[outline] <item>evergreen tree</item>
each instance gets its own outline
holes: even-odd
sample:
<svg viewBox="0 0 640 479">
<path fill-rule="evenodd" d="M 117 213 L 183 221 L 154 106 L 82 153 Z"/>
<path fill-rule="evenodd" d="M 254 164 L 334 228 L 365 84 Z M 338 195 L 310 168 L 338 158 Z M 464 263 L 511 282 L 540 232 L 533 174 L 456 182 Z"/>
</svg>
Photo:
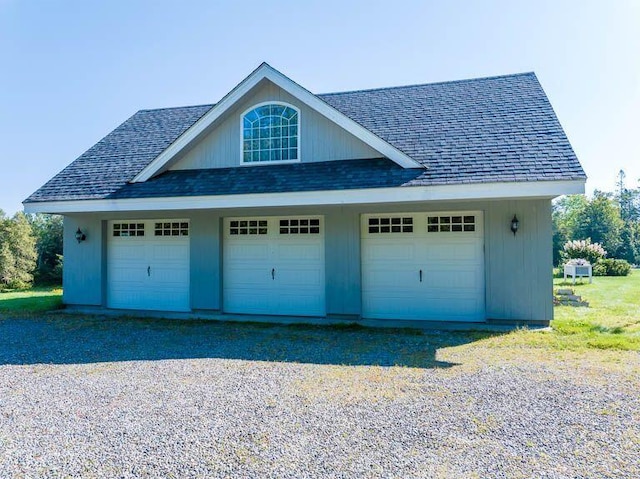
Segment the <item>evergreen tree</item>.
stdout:
<svg viewBox="0 0 640 479">
<path fill-rule="evenodd" d="M 623 169 L 619 171 L 616 187 L 616 198 L 619 204 L 621 218 L 625 223 L 634 222 L 640 222 L 640 188 L 630 189 L 626 187 L 625 181 L 626 175 Z"/>
<path fill-rule="evenodd" d="M 632 264 L 638 264 L 640 261 L 640 257 L 638 247 L 640 244 L 640 223 L 626 222 L 625 223 L 621 231 L 621 244 L 616 253 L 616 258 L 623 259 Z"/>
</svg>

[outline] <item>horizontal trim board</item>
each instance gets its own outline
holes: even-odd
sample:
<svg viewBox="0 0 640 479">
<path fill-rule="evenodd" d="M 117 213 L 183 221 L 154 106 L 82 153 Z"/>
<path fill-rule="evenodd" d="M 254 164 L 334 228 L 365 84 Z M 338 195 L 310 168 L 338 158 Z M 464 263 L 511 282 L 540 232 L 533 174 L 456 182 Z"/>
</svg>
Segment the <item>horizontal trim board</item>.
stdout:
<svg viewBox="0 0 640 479">
<path fill-rule="evenodd" d="M 270 193 L 238 195 L 119 199 L 80 200 L 24 203 L 25 213 L 65 213 L 174 210 L 219 209 L 253 207 L 308 206 L 389 203 L 398 203 L 452 200 L 513 199 L 534 198 L 551 198 L 567 194 L 584 194 L 585 180 L 572 180 L 568 181 L 551 181 L 466 184 L 365 189 Z"/>
</svg>

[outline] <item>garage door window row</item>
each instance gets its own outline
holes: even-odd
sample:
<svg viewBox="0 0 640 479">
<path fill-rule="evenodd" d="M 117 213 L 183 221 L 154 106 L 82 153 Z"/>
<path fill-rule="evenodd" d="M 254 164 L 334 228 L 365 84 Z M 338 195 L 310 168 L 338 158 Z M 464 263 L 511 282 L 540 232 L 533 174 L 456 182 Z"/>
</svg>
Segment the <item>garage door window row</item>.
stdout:
<svg viewBox="0 0 640 479">
<path fill-rule="evenodd" d="M 229 233 L 231 235 L 264 235 L 268 234 L 267 220 L 230 220 Z"/>
<path fill-rule="evenodd" d="M 413 217 L 374 217 L 368 219 L 368 232 L 372 234 L 383 233 L 413 233 Z"/>
<path fill-rule="evenodd" d="M 155 236 L 189 236 L 189 226 L 188 222 L 156 222 L 154 226 L 154 232 Z"/>
<path fill-rule="evenodd" d="M 431 233 L 436 232 L 474 232 L 476 229 L 476 221 L 474 215 L 463 215 L 458 216 L 428 216 L 427 221 L 427 232 Z"/>
<path fill-rule="evenodd" d="M 144 223 L 113 223 L 112 236 L 115 237 L 143 237 L 145 234 L 144 227 Z"/>
<path fill-rule="evenodd" d="M 320 234 L 320 220 L 312 218 L 299 218 L 297 219 L 281 219 L 279 222 L 279 233 L 283 235 L 296 234 Z"/>
</svg>

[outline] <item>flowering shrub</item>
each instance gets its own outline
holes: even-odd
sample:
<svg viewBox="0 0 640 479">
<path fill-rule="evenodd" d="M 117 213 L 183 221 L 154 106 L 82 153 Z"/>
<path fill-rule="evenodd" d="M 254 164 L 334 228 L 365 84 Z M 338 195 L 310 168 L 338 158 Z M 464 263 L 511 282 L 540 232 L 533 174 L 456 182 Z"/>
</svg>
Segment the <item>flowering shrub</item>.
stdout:
<svg viewBox="0 0 640 479">
<path fill-rule="evenodd" d="M 597 262 L 605 257 L 607 253 L 599 243 L 591 243 L 591 241 L 588 237 L 586 240 L 575 240 L 566 242 L 561 253 L 561 257 L 565 263 L 571 259 L 582 259 L 587 261 L 594 266 Z"/>
</svg>

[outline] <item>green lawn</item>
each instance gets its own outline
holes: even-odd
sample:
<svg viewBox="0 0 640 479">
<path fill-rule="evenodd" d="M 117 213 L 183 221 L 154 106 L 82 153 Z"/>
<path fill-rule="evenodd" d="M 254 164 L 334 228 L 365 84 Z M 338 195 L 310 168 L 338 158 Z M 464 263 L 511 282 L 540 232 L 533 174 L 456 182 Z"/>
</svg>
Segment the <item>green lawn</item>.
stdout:
<svg viewBox="0 0 640 479">
<path fill-rule="evenodd" d="M 594 277 L 591 285 L 586 279 L 573 285 L 564 283 L 562 279 L 554 279 L 554 287 L 571 288 L 590 303 L 588 308 L 581 307 L 559 306 L 555 308 L 555 319 L 552 324 L 553 329 L 558 335 L 567 337 L 576 336 L 592 347 L 640 350 L 640 270 L 634 270 L 628 277 Z"/>
<path fill-rule="evenodd" d="M 38 287 L 27 290 L 7 292 L 0 292 L 0 315 L 4 314 L 19 315 L 26 315 L 58 309 L 62 306 L 62 288 L 58 286 L 56 287 Z"/>
<path fill-rule="evenodd" d="M 640 351 L 640 270 L 633 270 L 628 277 L 594 277 L 592 285 L 586 280 L 578 281 L 575 285 L 564 283 L 562 278 L 554 278 L 554 290 L 561 288 L 570 288 L 589 303 L 589 307 L 556 306 L 550 332 L 520 330 L 505 336 L 491 338 L 488 342 L 497 347 L 522 346 L 570 350 L 607 349 Z"/>
</svg>

